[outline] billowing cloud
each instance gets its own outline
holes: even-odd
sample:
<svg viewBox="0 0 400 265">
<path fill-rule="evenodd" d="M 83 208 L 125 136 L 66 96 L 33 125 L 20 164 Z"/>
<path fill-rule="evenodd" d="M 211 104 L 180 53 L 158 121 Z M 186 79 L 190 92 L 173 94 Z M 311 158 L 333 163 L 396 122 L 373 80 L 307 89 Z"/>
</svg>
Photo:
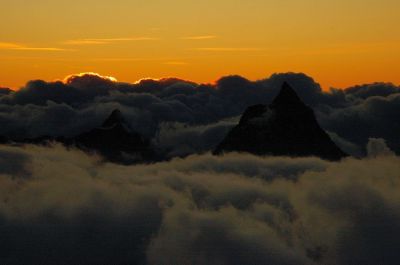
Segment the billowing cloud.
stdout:
<svg viewBox="0 0 400 265">
<path fill-rule="evenodd" d="M 220 125 L 228 119 L 240 116 L 248 106 L 261 103 L 267 104 L 275 97 L 284 81 L 292 85 L 302 99 L 314 109 L 318 120 L 324 129 L 328 131 L 337 144 L 350 153 L 359 156 L 367 154 L 365 148 L 369 138 L 384 138 L 389 148 L 400 154 L 400 126 L 397 116 L 400 106 L 400 88 L 392 84 L 382 83 L 363 85 L 342 90 L 333 89 L 328 92 L 322 91 L 321 86 L 311 78 L 303 74 L 288 73 L 284 74 L 275 74 L 263 80 L 251 81 L 239 76 L 224 76 L 213 84 L 199 84 L 190 81 L 173 78 L 156 80 L 144 79 L 132 84 L 119 82 L 113 78 L 90 73 L 69 76 L 65 81 L 48 82 L 37 80 L 28 82 L 26 86 L 17 92 L 0 93 L 0 124 L 0 135 L 11 137 L 34 137 L 43 135 L 64 136 L 72 136 L 97 126 L 116 108 L 120 109 L 132 128 L 157 142 L 162 138 L 162 146 L 170 155 L 174 154 L 178 155 L 208 151 L 220 136 L 225 127 Z M 216 125 L 219 129 L 214 129 L 215 137 L 210 137 L 209 133 L 202 133 L 203 128 L 214 128 Z M 176 132 L 172 132 L 173 128 L 178 122 L 182 126 L 176 126 Z M 171 146 L 180 146 L 179 150 L 172 150 Z M 172 137 L 180 134 L 185 137 Z M 165 133 L 168 126 L 168 137 Z"/>
<path fill-rule="evenodd" d="M 163 154 L 162 156 L 167 158 L 182 157 L 192 154 L 199 154 L 211 150 L 221 142 L 229 131 L 231 129 L 236 125 L 237 120 L 223 120 L 213 124 L 194 126 L 186 126 L 180 123 L 167 123 L 161 124 L 158 132 L 154 140 L 154 145 L 159 149 L 158 152 Z"/>
<path fill-rule="evenodd" d="M 391 94 L 400 93 L 399 87 L 394 86 L 393 84 L 387 83 L 372 83 L 374 84 L 361 85 L 353 87 L 347 88 L 346 90 L 346 94 L 349 98 L 353 97 L 356 101 L 358 97 L 359 98 L 366 99 L 373 96 L 383 96 L 383 97 L 391 95 Z"/>
<path fill-rule="evenodd" d="M 101 81 L 108 81 L 112 83 L 109 83 L 110 86 L 113 82 L 117 82 L 117 79 L 113 77 L 109 76 L 99 75 L 98 73 L 90 72 L 87 72 L 83 73 L 77 74 L 66 76 L 68 77 L 64 78 L 64 83 L 65 83 L 74 87 L 77 86 L 74 84 L 78 83 L 78 87 L 95 87 L 100 84 L 103 82 Z"/>
<path fill-rule="evenodd" d="M 257 157 L 252 155 L 234 154 L 218 157 L 207 154 L 150 165 L 122 166 L 101 163 L 98 157 L 91 157 L 77 150 L 67 150 L 57 145 L 49 148 L 33 146 L 0 146 L 0 264 L 9 264 L 230 264 L 397 264 L 400 257 L 397 247 L 400 243 L 400 203 L 399 187 L 400 159 L 395 156 L 379 155 L 361 160 L 349 158 L 339 162 L 329 162 L 314 158 Z"/>
<path fill-rule="evenodd" d="M 388 156 L 393 156 L 395 155 L 393 151 L 389 149 L 384 139 L 380 138 L 370 138 L 367 147 L 367 153 L 369 157 Z"/>
<path fill-rule="evenodd" d="M 368 141 L 369 138 L 381 138 L 385 139 L 389 147 L 399 153 L 400 149 L 400 142 L 399 137 L 400 127 L 400 123 L 397 115 L 400 111 L 400 97 L 399 88 L 393 87 L 396 92 L 386 96 L 372 96 L 365 99 L 358 98 L 354 100 L 353 95 L 348 96 L 355 103 L 343 108 L 331 108 L 318 112 L 319 119 L 324 129 L 337 133 L 340 136 L 360 146 L 364 146 Z M 388 91 L 382 91 L 383 95 Z"/>
</svg>

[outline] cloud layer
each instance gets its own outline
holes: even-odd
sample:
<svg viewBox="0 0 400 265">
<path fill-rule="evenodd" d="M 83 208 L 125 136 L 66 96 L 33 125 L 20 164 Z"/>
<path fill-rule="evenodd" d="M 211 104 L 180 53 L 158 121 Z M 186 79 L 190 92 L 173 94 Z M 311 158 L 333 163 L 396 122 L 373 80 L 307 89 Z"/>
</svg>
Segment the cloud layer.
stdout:
<svg viewBox="0 0 400 265">
<path fill-rule="evenodd" d="M 270 102 L 280 89 L 281 84 L 285 81 L 289 82 L 307 104 L 314 108 L 317 118 L 324 129 L 328 131 L 337 144 L 346 151 L 358 156 L 367 154 L 365 148 L 369 138 L 384 138 L 391 149 L 400 154 L 400 124 L 397 115 L 400 111 L 400 88 L 392 84 L 382 83 L 362 85 L 341 90 L 322 91 L 320 86 L 311 78 L 303 74 L 285 73 L 287 74 L 275 74 L 265 80 L 251 81 L 239 76 L 229 76 L 221 78 L 214 84 L 197 84 L 193 82 L 172 78 L 157 80 L 146 79 L 134 84 L 118 82 L 114 79 L 93 74 L 75 75 L 70 76 L 63 82 L 47 82 L 39 80 L 30 81 L 21 90 L 11 93 L 6 89 L 0 89 L 0 135 L 17 138 L 34 137 L 45 135 L 60 136 L 72 136 L 91 129 L 101 123 L 113 109 L 118 108 L 122 111 L 132 128 L 157 142 L 162 142 L 163 151 L 166 155 L 198 153 L 209 150 L 221 139 L 231 123 L 250 105 Z M 190 136 L 197 140 L 195 144 L 190 140 Z"/>
<path fill-rule="evenodd" d="M 234 154 L 218 157 L 207 154 L 150 165 L 124 166 L 100 163 L 99 158 L 89 156 L 77 150 L 67 150 L 57 145 L 49 148 L 33 146 L 0 146 L 0 264 L 7 264 L 161 264 L 397 264 L 400 257 L 397 247 L 400 243 L 400 203 L 399 187 L 400 158 L 384 152 L 374 152 L 372 157 L 359 160 L 350 158 L 339 162 L 329 162 L 314 158 L 254 157 L 250 155 Z M 372 140 L 370 145 L 383 146 L 379 140 Z"/>
</svg>

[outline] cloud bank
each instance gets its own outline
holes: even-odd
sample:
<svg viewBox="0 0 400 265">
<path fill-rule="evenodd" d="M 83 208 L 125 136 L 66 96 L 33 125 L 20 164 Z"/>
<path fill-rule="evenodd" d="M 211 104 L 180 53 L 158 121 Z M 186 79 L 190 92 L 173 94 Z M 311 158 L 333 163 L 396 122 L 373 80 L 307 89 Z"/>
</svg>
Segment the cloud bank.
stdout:
<svg viewBox="0 0 400 265">
<path fill-rule="evenodd" d="M 157 80 L 145 79 L 133 84 L 120 82 L 113 79 L 94 74 L 72 75 L 62 82 L 47 82 L 39 80 L 30 81 L 21 90 L 14 92 L 4 89 L 0 89 L 0 135 L 16 138 L 36 137 L 45 135 L 56 136 L 73 136 L 98 126 L 115 108 L 119 108 L 123 113 L 130 126 L 155 142 L 160 143 L 166 156 L 200 153 L 209 150 L 219 141 L 230 125 L 248 106 L 261 103 L 268 104 L 278 92 L 284 80 L 290 83 L 302 99 L 315 110 L 318 121 L 342 149 L 356 156 L 366 155 L 367 151 L 365 147 L 369 138 L 384 138 L 389 148 L 400 154 L 400 124 L 397 115 L 400 111 L 400 88 L 392 84 L 384 83 L 367 84 L 341 90 L 332 89 L 328 92 L 322 91 L 320 85 L 311 78 L 303 74 L 288 73 L 274 75 L 263 80 L 251 81 L 239 76 L 231 76 L 223 77 L 214 84 L 198 84 L 189 81 L 171 78 Z"/>
<path fill-rule="evenodd" d="M 371 157 L 360 160 L 349 158 L 339 162 L 329 162 L 314 158 L 259 157 L 241 154 L 231 154 L 221 157 L 204 154 L 151 165 L 124 166 L 100 163 L 100 159 L 76 150 L 67 150 L 58 145 L 50 147 L 26 146 L 0 146 L 0 264 L 262 264 L 397 264 L 400 257 L 397 247 L 400 243 L 400 178 L 400 158 L 387 153 L 382 141 L 374 139 L 370 143 Z"/>
<path fill-rule="evenodd" d="M 16 93 L 0 87 L 0 136 L 19 138 L 47 135 L 72 136 L 96 127 L 116 108 L 120 109 L 130 126 L 152 140 L 169 161 L 146 165 L 125 166 L 102 162 L 102 158 L 55 144 L 47 147 L 26 145 L 0 145 L 0 264 L 283 264 L 397 264 L 400 257 L 397 247 L 400 243 L 400 158 L 394 155 L 400 151 L 399 131 L 400 88 L 391 84 L 378 83 L 325 92 L 309 77 L 303 74 L 275 74 L 265 80 L 251 81 L 239 76 L 223 77 L 214 84 L 199 84 L 179 79 L 143 80 L 134 84 L 123 83 L 111 78 L 94 74 L 72 75 L 63 81 L 49 82 L 34 79 Z M 341 148 L 364 159 L 347 158 L 339 162 L 329 162 L 314 158 L 259 157 L 234 153 L 219 157 L 212 156 L 209 152 L 238 121 L 239 116 L 250 105 L 270 102 L 278 92 L 283 81 L 289 82 L 303 100 L 315 110 L 319 122 Z"/>
</svg>

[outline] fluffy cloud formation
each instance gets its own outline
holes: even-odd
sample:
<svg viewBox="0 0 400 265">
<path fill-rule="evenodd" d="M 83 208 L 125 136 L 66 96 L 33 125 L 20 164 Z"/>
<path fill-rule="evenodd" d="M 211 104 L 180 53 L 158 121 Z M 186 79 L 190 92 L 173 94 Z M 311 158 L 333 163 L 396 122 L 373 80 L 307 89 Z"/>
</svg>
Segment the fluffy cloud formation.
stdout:
<svg viewBox="0 0 400 265">
<path fill-rule="evenodd" d="M 109 77 L 103 77 L 96 74 L 72 75 L 62 82 L 31 81 L 20 91 L 0 93 L 0 135 L 16 138 L 36 137 L 45 135 L 58 136 L 73 136 L 98 126 L 115 108 L 119 108 L 132 128 L 157 142 L 162 142 L 162 147 L 168 156 L 196 153 L 210 150 L 227 128 L 225 121 L 240 116 L 248 106 L 261 103 L 265 104 L 270 102 L 278 92 L 284 80 L 290 83 L 303 100 L 315 110 L 317 117 L 323 128 L 331 133 L 339 146 L 355 155 L 365 155 L 367 151 L 363 148 L 367 143 L 369 138 L 384 138 L 388 146 L 397 153 L 400 153 L 400 124 L 397 115 L 400 109 L 400 88 L 391 84 L 379 83 L 354 87 L 343 90 L 332 89 L 328 92 L 322 91 L 320 86 L 311 78 L 303 74 L 286 73 L 273 75 L 267 79 L 251 81 L 239 76 L 231 76 L 223 77 L 214 84 L 198 84 L 188 81 L 173 78 L 157 80 L 145 79 L 133 84 L 119 82 Z M 191 136 L 196 140 L 196 144 L 188 143 Z M 215 137 L 203 130 L 211 130 Z"/>
<path fill-rule="evenodd" d="M 157 152 L 167 159 L 177 157 L 184 157 L 191 154 L 200 154 L 213 149 L 221 142 L 229 131 L 231 129 L 238 123 L 237 119 L 232 119 L 230 120 L 222 120 L 219 122 L 207 125 L 191 126 L 186 126 L 180 123 L 169 123 L 161 124 L 159 131 L 154 139 L 153 145 L 158 148 Z"/>
<path fill-rule="evenodd" d="M 360 103 L 356 103 L 347 107 L 341 108 L 330 108 L 325 111 L 319 111 L 319 119 L 323 128 L 336 133 L 351 142 L 362 146 L 367 142 L 369 138 L 381 138 L 385 139 L 389 147 L 399 153 L 400 149 L 400 140 L 399 136 L 400 128 L 400 121 L 397 114 L 400 113 L 400 93 L 395 93 L 387 96 L 371 96 L 364 100 L 359 99 L 354 102 L 360 101 Z"/>
<path fill-rule="evenodd" d="M 400 157 L 379 155 L 361 160 L 349 158 L 339 162 L 329 162 L 314 158 L 257 157 L 252 155 L 234 154 L 218 157 L 207 154 L 150 165 L 123 166 L 100 163 L 99 158 L 89 156 L 77 150 L 67 150 L 57 145 L 49 148 L 34 146 L 0 146 L 0 264 L 267 264 L 397 264 L 400 257 L 397 247 L 400 243 L 400 190 Z"/>
<path fill-rule="evenodd" d="M 367 152 L 369 157 L 387 156 L 391 156 L 395 155 L 393 151 L 388 148 L 386 143 L 384 139 L 378 138 L 371 138 L 368 143 L 367 148 Z"/>
</svg>

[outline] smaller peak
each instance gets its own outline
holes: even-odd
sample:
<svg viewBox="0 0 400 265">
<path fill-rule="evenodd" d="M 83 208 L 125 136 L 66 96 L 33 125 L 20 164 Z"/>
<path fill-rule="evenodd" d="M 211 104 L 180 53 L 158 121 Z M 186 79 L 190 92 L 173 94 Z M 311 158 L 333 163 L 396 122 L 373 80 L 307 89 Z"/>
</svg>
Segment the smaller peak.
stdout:
<svg viewBox="0 0 400 265">
<path fill-rule="evenodd" d="M 273 105 L 288 105 L 299 104 L 299 103 L 303 104 L 302 100 L 299 97 L 292 87 L 286 82 L 284 82 L 281 89 L 279 93 L 273 101 Z"/>
<path fill-rule="evenodd" d="M 114 109 L 107 119 L 103 122 L 102 127 L 111 127 L 117 124 L 121 124 L 125 123 L 125 121 L 121 111 L 118 109 Z"/>
</svg>

